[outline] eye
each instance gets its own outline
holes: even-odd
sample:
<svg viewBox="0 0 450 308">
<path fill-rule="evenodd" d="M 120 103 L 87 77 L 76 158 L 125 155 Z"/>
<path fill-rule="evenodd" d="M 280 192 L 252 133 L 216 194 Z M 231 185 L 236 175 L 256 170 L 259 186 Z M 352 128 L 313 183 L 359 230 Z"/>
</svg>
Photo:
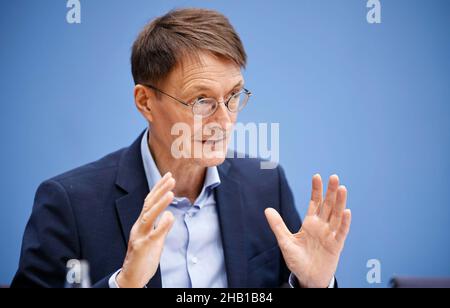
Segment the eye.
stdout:
<svg viewBox="0 0 450 308">
<path fill-rule="evenodd" d="M 234 90 L 230 93 L 229 98 L 241 92 L 243 90 L 241 89 L 236 89 Z"/>
<path fill-rule="evenodd" d="M 206 99 L 206 96 L 205 95 L 201 95 L 196 98 L 191 100 L 191 104 L 195 104 L 197 102 L 201 100 Z"/>
</svg>

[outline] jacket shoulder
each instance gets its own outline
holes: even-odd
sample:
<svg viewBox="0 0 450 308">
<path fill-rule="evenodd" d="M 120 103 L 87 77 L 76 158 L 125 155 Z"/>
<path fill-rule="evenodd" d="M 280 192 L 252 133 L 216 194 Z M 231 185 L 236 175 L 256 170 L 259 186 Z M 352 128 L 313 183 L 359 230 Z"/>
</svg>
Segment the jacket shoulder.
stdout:
<svg viewBox="0 0 450 308">
<path fill-rule="evenodd" d="M 124 148 L 109 154 L 98 160 L 84 165 L 58 175 L 49 179 L 44 182 L 57 182 L 63 184 L 74 182 L 79 182 L 84 180 L 88 181 L 89 179 L 101 177 L 105 178 L 106 174 L 111 176 L 116 173 L 121 159 L 127 148 Z"/>
</svg>

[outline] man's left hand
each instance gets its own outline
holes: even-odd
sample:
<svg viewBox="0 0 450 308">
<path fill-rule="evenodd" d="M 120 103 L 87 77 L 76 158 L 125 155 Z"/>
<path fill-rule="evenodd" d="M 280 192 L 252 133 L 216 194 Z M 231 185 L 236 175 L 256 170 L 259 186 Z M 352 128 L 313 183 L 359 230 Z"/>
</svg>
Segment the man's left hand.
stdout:
<svg viewBox="0 0 450 308">
<path fill-rule="evenodd" d="M 336 271 L 341 253 L 350 228 L 351 220 L 351 211 L 346 209 L 347 191 L 344 186 L 339 186 L 339 178 L 335 175 L 330 177 L 325 199 L 323 202 L 323 188 L 321 176 L 316 174 L 313 178 L 311 199 L 307 215 L 299 232 L 292 235 L 277 211 L 273 209 L 266 209 L 265 213 L 271 228 L 275 235 L 288 268 L 297 278 L 302 287 L 311 288 L 324 288 L 328 287 Z"/>
</svg>

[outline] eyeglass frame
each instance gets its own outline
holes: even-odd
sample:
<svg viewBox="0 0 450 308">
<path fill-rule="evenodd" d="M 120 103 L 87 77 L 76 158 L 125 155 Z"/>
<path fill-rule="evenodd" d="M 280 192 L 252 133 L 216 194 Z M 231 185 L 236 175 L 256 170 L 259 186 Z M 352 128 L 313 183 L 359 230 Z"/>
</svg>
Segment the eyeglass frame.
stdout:
<svg viewBox="0 0 450 308">
<path fill-rule="evenodd" d="M 229 97 L 227 101 L 221 102 L 213 98 L 203 98 L 206 99 L 213 99 L 217 102 L 217 106 L 213 113 L 209 115 L 205 116 L 195 114 L 194 109 L 195 104 L 202 100 L 200 100 L 196 99 L 195 102 L 191 103 L 186 103 L 186 102 L 175 97 L 167 93 L 152 85 L 148 84 L 142 84 L 140 85 L 145 86 L 170 98 L 183 105 L 187 107 L 191 107 L 192 113 L 195 116 L 209 117 L 213 115 L 214 115 L 217 110 L 219 105 L 223 103 L 227 108 L 228 111 L 232 113 L 236 114 L 243 110 L 243 109 L 247 104 L 250 98 L 253 94 L 248 89 L 244 88 L 237 93 Z M 231 111 L 229 107 L 229 103 L 233 97 L 243 94 L 245 94 L 248 96 L 247 101 L 243 108 L 241 110 L 235 111 Z"/>
</svg>

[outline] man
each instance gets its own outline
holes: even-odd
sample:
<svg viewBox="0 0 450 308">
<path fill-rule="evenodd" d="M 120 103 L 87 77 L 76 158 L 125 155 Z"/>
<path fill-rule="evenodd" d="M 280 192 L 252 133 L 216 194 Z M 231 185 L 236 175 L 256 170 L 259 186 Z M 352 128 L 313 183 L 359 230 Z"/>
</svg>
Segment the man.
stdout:
<svg viewBox="0 0 450 308">
<path fill-rule="evenodd" d="M 291 286 L 324 288 L 336 286 L 334 275 L 350 226 L 351 211 L 345 209 L 347 192 L 336 175 L 330 178 L 326 195 L 323 200 L 322 181 L 319 175 L 313 177 L 311 202 L 303 226 L 295 208 L 293 196 L 281 167 L 271 170 L 262 170 L 258 159 L 225 159 L 230 136 L 238 114 L 245 106 L 252 94 L 245 88 L 241 70 L 246 66 L 246 55 L 240 38 L 226 18 L 215 11 L 196 9 L 185 9 L 170 12 L 147 25 L 134 43 L 131 62 L 135 86 L 134 95 L 136 106 L 149 124 L 149 128 L 129 147 L 111 154 L 95 162 L 44 182 L 38 189 L 32 214 L 25 232 L 19 268 L 13 282 L 12 287 L 62 287 L 65 282 L 66 262 L 73 259 L 88 260 L 93 287 L 134 288 L 155 287 L 278 287 L 289 282 Z M 181 139 L 173 133 L 180 128 L 187 128 L 191 133 Z M 194 155 L 195 149 L 200 149 L 201 155 Z"/>
</svg>

